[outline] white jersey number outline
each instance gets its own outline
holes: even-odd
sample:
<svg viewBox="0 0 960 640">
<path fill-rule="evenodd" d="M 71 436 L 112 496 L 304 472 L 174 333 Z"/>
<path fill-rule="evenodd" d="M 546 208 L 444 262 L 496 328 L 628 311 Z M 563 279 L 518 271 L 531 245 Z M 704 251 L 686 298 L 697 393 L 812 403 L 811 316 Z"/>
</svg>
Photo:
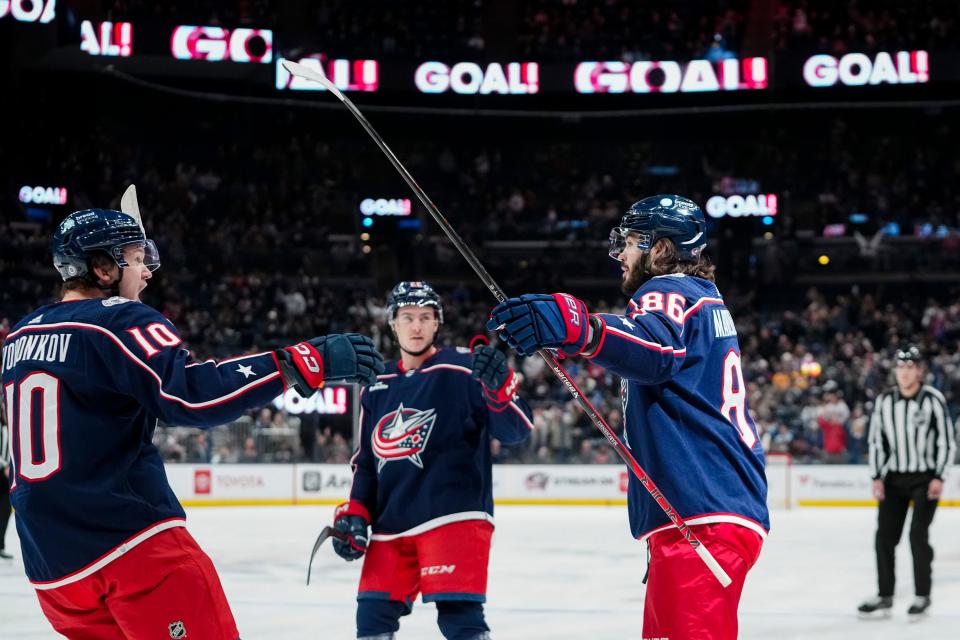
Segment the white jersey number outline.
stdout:
<svg viewBox="0 0 960 640">
<path fill-rule="evenodd" d="M 749 448 L 753 448 L 757 441 L 757 436 L 750 424 L 746 410 L 747 393 L 742 371 L 741 358 L 739 353 L 731 349 L 726 356 L 723 363 L 722 390 L 723 403 L 720 412 L 738 429 L 741 438 Z"/>
<path fill-rule="evenodd" d="M 17 472 L 13 474 L 14 482 L 17 476 L 32 482 L 46 480 L 59 471 L 61 467 L 59 396 L 59 379 L 45 372 L 35 372 L 28 375 L 20 382 L 15 394 L 13 382 L 5 386 L 6 403 L 11 432 L 17 434 L 18 447 L 16 451 L 12 450 L 11 460 Z M 33 426 L 39 417 L 41 444 L 41 461 L 34 461 L 34 449 Z M 37 393 L 40 397 L 40 411 L 38 416 L 33 416 L 34 398 Z"/>
</svg>

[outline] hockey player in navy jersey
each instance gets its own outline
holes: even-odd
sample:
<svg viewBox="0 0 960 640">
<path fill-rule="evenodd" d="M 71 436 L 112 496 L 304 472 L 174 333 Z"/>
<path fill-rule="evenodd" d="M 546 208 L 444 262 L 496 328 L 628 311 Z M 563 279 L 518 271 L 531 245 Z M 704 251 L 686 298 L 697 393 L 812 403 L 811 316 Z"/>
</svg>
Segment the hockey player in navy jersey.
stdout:
<svg viewBox="0 0 960 640">
<path fill-rule="evenodd" d="M 525 440 L 533 426 L 528 406 L 516 394 L 517 378 L 502 353 L 486 345 L 473 351 L 436 347 L 434 342 L 444 317 L 439 296 L 426 282 L 401 282 L 393 289 L 388 302 L 389 321 L 402 354 L 399 360 L 388 363 L 385 373 L 362 392 L 359 443 L 352 461 L 354 477 L 348 501 L 337 508 L 334 526 L 349 535 L 349 542 L 333 541 L 337 553 L 349 561 L 365 556 L 358 593 L 357 636 L 369 640 L 390 640 L 399 626 L 399 618 L 410 613 L 418 593 L 425 602 L 436 602 L 439 629 L 448 640 L 482 640 L 490 637 L 483 613 L 493 518 L 490 438 L 509 444 Z"/>
<path fill-rule="evenodd" d="M 206 427 L 227 423 L 249 409 L 268 403 L 290 386 L 309 394 L 327 379 L 372 383 L 384 364 L 368 338 L 353 334 L 323 336 L 283 349 L 222 360 L 193 361 L 174 326 L 161 314 L 138 300 L 160 258 L 135 218 L 117 211 L 94 209 L 72 213 L 57 227 L 52 244 L 54 264 L 65 282 L 62 301 L 35 309 L 18 323 L 3 343 L 2 386 L 12 437 L 12 497 L 26 573 L 53 628 L 72 640 L 99 640 L 159 638 L 237 639 L 238 631 L 214 567 L 185 528 L 185 514 L 166 479 L 163 463 L 151 440 L 158 418 L 173 424 Z"/>
<path fill-rule="evenodd" d="M 769 528 L 763 453 L 748 407 L 735 325 L 714 282 L 714 268 L 702 253 L 706 245 L 705 220 L 701 209 L 691 200 L 675 195 L 657 195 L 634 203 L 611 234 L 610 255 L 622 265 L 622 292 L 631 297 L 624 314 L 590 314 L 584 302 L 568 294 L 530 294 L 507 300 L 494 308 L 488 327 L 497 330 L 520 355 L 530 355 L 543 348 L 557 350 L 566 356 L 584 356 L 620 376 L 624 418 L 624 442 L 639 463 L 734 581 L 724 589 L 638 480 L 630 477 L 628 508 L 633 536 L 648 541 L 650 557 L 642 637 L 650 638 L 727 640 L 737 638 L 737 609 L 746 574 L 754 564 Z"/>
</svg>

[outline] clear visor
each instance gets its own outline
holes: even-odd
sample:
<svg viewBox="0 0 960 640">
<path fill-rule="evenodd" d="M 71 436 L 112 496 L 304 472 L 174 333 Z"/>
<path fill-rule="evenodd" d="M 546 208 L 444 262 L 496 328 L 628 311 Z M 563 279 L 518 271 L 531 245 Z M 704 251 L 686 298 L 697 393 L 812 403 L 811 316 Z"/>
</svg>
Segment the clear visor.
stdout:
<svg viewBox="0 0 960 640">
<path fill-rule="evenodd" d="M 616 227 L 610 230 L 609 241 L 609 256 L 617 261 L 627 246 L 627 238 L 632 236 L 636 241 L 638 247 L 643 251 L 649 250 L 651 237 L 650 234 L 623 227 Z"/>
<path fill-rule="evenodd" d="M 136 242 L 119 246 L 114 249 L 114 256 L 118 264 L 121 268 L 131 266 L 139 266 L 140 260 L 137 253 L 136 264 L 129 264 L 124 255 L 126 251 L 127 247 L 133 246 L 138 247 L 143 249 L 143 253 L 142 264 L 148 268 L 151 272 L 156 271 L 161 266 L 159 252 L 155 243 L 151 239 L 146 239 L 144 243 Z"/>
</svg>

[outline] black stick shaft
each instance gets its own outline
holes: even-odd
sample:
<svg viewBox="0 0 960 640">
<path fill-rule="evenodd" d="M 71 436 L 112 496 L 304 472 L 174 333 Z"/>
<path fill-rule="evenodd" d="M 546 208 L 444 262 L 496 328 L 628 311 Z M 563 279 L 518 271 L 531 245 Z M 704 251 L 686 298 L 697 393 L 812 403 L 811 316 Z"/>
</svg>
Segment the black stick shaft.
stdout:
<svg viewBox="0 0 960 640">
<path fill-rule="evenodd" d="M 724 587 L 732 583 L 730 578 L 708 550 L 686 524 L 653 481 L 646 473 L 613 430 L 549 351 L 542 349 L 537 352 L 563 384 L 637 478 Z M 327 79 L 307 68 L 306 76 L 323 85 L 338 97 L 359 122 L 422 203 L 433 218 L 499 303 L 506 300 L 507 296 L 472 251 L 460 237 L 436 206 L 357 107 Z M 296 66 L 287 68 L 295 73 Z"/>
</svg>

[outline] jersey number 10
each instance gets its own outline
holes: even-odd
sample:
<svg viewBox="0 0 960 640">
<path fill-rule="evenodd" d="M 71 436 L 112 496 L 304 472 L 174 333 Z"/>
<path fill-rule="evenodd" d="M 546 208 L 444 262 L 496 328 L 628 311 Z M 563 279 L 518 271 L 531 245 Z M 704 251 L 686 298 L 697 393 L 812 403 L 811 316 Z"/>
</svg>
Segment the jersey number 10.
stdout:
<svg viewBox="0 0 960 640">
<path fill-rule="evenodd" d="M 4 389 L 11 435 L 16 434 L 17 450 L 11 450 L 11 459 L 14 466 L 13 480 L 15 488 L 17 475 L 29 481 L 39 481 L 47 479 L 61 469 L 59 398 L 59 380 L 48 373 L 36 372 L 28 375 L 20 382 L 15 394 L 15 383 L 7 384 Z M 35 421 L 40 423 L 41 453 L 39 462 L 34 459 L 34 448 L 33 427 Z M 39 416 L 33 416 L 34 398 L 39 395 Z"/>
</svg>

